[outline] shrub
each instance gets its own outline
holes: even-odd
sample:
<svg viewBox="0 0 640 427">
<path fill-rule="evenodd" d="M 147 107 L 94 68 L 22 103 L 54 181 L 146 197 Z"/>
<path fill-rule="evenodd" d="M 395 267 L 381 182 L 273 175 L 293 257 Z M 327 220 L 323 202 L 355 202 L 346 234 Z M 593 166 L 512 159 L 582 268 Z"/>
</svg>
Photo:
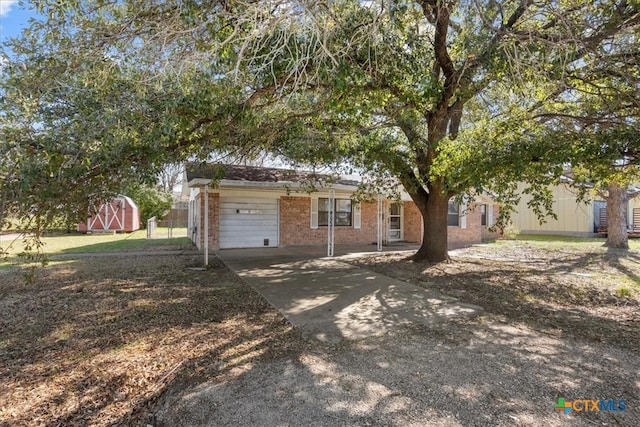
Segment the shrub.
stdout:
<svg viewBox="0 0 640 427">
<path fill-rule="evenodd" d="M 146 228 L 147 220 L 152 217 L 162 218 L 171 208 L 172 204 L 172 199 L 171 195 L 156 188 L 144 185 L 137 185 L 129 188 L 127 194 L 138 206 L 140 213 L 141 226 Z"/>
<path fill-rule="evenodd" d="M 515 226 L 513 224 L 509 224 L 503 229 L 502 234 L 505 239 L 514 240 L 520 233 L 520 229 L 519 229 Z"/>
<path fill-rule="evenodd" d="M 615 290 L 614 294 L 619 298 L 625 298 L 629 299 L 633 297 L 633 291 L 626 287 L 619 287 Z"/>
</svg>

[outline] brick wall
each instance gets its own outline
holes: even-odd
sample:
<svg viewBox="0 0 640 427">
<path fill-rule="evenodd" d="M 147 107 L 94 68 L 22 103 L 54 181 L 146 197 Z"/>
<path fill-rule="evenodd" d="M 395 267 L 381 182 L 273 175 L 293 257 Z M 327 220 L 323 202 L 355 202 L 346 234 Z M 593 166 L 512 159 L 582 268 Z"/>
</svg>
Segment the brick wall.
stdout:
<svg viewBox="0 0 640 427">
<path fill-rule="evenodd" d="M 313 245 L 327 243 L 327 228 L 322 226 L 315 229 L 310 229 L 311 197 L 297 196 L 283 196 L 280 200 L 280 246 Z M 376 242 L 377 238 L 377 205 L 373 203 L 361 203 L 361 229 L 351 227 L 335 227 L 335 244 L 367 244 Z"/>
<path fill-rule="evenodd" d="M 456 248 L 482 242 L 482 235 L 481 216 L 479 208 L 476 209 L 470 208 L 467 214 L 467 224 L 466 228 L 462 228 L 453 226 L 448 226 L 448 242 L 450 248 Z M 423 235 L 422 226 L 422 217 L 417 207 L 414 202 L 404 202 L 404 240 L 408 242 L 417 243 L 421 243 Z"/>
<path fill-rule="evenodd" d="M 323 244 L 327 243 L 327 227 L 320 226 L 316 229 L 310 229 L 310 210 L 311 198 L 303 196 L 282 196 L 280 200 L 280 246 L 312 245 Z M 335 244 L 369 244 L 377 242 L 377 203 L 363 203 L 361 205 L 361 228 L 356 230 L 352 227 L 335 227 Z M 484 227 L 481 226 L 481 216 L 479 208 L 474 210 L 470 209 L 467 215 L 467 228 L 463 229 L 459 227 L 448 227 L 448 234 L 449 246 L 453 248 L 478 243 L 482 240 Z M 422 239 L 422 218 L 419 211 L 413 202 L 403 202 L 403 239 L 408 242 L 420 243 Z M 220 198 L 218 193 L 209 192 L 209 249 L 219 249 L 219 232 Z M 203 249 L 204 239 L 204 193 L 199 193 L 200 201 L 199 248 Z M 494 205 L 494 219 L 497 215 L 498 207 Z"/>
<path fill-rule="evenodd" d="M 209 249 L 219 249 L 219 227 L 220 205 L 220 198 L 218 193 L 208 192 L 209 204 L 208 208 L 209 210 L 209 221 L 208 225 L 209 231 Z M 200 232 L 200 241 L 199 250 L 204 248 L 204 205 L 204 192 L 201 192 L 198 197 L 200 197 L 200 224 L 198 225 Z"/>
<path fill-rule="evenodd" d="M 404 222 L 403 239 L 408 242 L 415 243 L 420 243 L 422 240 L 422 215 L 413 201 L 403 202 L 403 208 Z"/>
<path fill-rule="evenodd" d="M 467 246 L 472 244 L 481 243 L 482 239 L 482 235 L 481 216 L 480 209 L 473 204 L 470 204 L 467 210 L 466 218 L 466 228 L 451 226 L 448 227 L 448 240 L 449 248 L 455 248 Z"/>
</svg>

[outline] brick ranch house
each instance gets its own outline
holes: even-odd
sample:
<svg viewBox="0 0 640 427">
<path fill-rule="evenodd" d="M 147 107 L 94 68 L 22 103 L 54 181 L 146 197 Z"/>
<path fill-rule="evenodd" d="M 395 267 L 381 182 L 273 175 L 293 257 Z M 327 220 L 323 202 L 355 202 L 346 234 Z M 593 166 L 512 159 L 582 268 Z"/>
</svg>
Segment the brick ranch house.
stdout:
<svg viewBox="0 0 640 427">
<path fill-rule="evenodd" d="M 405 192 L 401 202 L 382 199 L 380 214 L 377 200 L 356 203 L 351 198 L 358 186 L 357 181 L 343 179 L 322 185 L 327 176 L 282 169 L 231 165 L 191 164 L 186 166 L 186 189 L 190 194 L 188 227 L 190 238 L 200 250 L 204 245 L 204 229 L 208 227 L 208 247 L 212 249 L 274 247 L 327 244 L 328 232 L 330 188 L 334 193 L 335 244 L 375 244 L 378 240 L 378 218 L 381 218 L 382 239 L 384 243 L 399 241 L 420 243 L 422 238 L 422 221 L 418 208 Z M 450 248 L 480 243 L 487 234 L 486 225 L 491 223 L 495 207 L 490 200 L 482 200 L 469 208 L 450 202 L 448 235 Z M 310 182 L 314 183 L 315 191 L 308 193 Z M 205 205 L 207 205 L 209 221 L 205 222 Z M 206 192 L 208 203 L 203 199 Z"/>
</svg>

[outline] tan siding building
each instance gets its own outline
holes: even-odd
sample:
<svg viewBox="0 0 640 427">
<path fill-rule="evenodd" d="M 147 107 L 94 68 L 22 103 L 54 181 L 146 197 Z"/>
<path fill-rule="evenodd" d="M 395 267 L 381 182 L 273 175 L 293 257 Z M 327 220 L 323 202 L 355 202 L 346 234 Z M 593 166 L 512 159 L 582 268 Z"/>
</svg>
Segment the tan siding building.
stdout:
<svg viewBox="0 0 640 427">
<path fill-rule="evenodd" d="M 577 191 L 568 185 L 558 185 L 551 188 L 553 199 L 553 211 L 558 218 L 546 217 L 545 222 L 541 224 L 535 213 L 528 206 L 531 196 L 523 194 L 516 211 L 512 216 L 512 223 L 524 234 L 549 234 L 583 236 L 593 236 L 597 231 L 599 221 L 600 209 L 606 208 L 606 204 L 600 197 L 592 196 L 585 202 L 577 202 Z M 636 197 L 631 199 L 627 210 L 629 227 L 633 226 L 633 217 L 634 209 L 640 209 L 640 198 Z M 525 187 L 522 183 L 519 187 L 519 191 L 523 191 Z"/>
</svg>

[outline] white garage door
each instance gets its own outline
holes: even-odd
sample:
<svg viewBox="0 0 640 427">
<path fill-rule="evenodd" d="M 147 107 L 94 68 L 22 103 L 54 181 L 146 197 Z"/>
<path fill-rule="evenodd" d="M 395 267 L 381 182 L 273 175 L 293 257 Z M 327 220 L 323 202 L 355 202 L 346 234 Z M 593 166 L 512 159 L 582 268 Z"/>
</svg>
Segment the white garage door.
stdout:
<svg viewBox="0 0 640 427">
<path fill-rule="evenodd" d="M 221 206 L 219 232 L 220 236 L 220 248 L 278 247 L 278 199 L 272 199 L 221 198 Z"/>
</svg>

